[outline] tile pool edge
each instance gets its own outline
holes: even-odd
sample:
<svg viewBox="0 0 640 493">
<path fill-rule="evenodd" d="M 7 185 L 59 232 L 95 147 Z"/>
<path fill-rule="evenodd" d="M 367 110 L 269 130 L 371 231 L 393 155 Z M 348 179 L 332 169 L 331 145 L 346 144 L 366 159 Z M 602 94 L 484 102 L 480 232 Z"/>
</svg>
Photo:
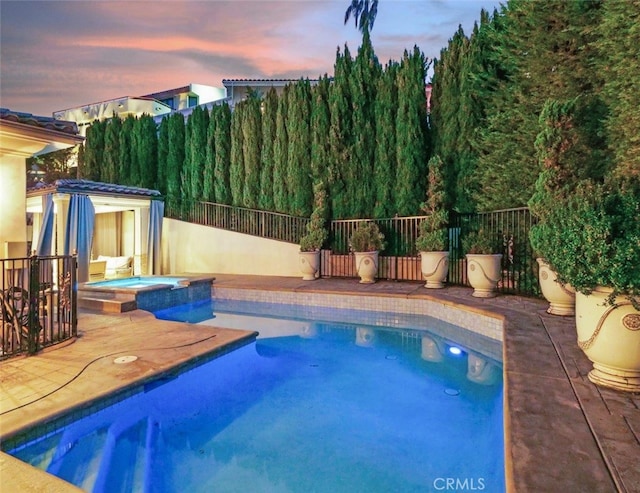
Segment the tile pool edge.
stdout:
<svg viewBox="0 0 640 493">
<path fill-rule="evenodd" d="M 471 332 L 502 342 L 505 323 L 505 317 L 500 314 L 463 305 L 459 303 L 437 299 L 423 294 L 396 295 L 392 294 L 369 294 L 363 295 L 341 292 L 303 290 L 273 290 L 258 288 L 226 287 L 212 283 L 212 299 L 228 299 L 257 302 L 303 305 L 382 312 L 395 312 L 404 314 L 428 316 L 463 328 Z"/>
</svg>

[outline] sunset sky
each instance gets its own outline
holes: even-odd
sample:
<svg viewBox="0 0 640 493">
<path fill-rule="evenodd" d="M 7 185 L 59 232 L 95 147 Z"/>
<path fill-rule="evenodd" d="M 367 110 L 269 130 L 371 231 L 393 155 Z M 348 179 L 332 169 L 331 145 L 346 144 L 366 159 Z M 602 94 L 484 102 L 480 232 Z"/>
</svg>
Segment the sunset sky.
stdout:
<svg viewBox="0 0 640 493">
<path fill-rule="evenodd" d="M 195 83 L 221 87 L 223 78 L 315 78 L 326 73 L 332 75 L 337 48 L 347 44 L 354 57 L 362 36 L 351 21 L 344 26 L 344 13 L 351 0 L 260 0 L 200 1 L 147 0 L 141 1 L 83 0 L 15 1 L 0 0 L 0 107 L 49 117 L 55 111 L 124 96 L 138 96 Z M 483 8 L 491 12 L 501 4 L 494 0 L 379 0 L 378 14 L 372 32 L 373 47 L 381 63 L 401 59 L 404 50 L 417 45 L 429 59 L 436 58 L 460 25 L 468 35 Z"/>
</svg>

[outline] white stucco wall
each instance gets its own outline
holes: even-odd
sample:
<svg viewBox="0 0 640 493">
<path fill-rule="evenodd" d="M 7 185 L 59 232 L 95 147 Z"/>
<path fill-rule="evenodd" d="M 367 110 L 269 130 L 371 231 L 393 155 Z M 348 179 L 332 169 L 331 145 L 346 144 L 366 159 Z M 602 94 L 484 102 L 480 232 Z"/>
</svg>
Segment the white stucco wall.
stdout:
<svg viewBox="0 0 640 493">
<path fill-rule="evenodd" d="M 27 255 L 26 195 L 26 162 L 24 157 L 3 155 L 0 160 L 0 258 L 17 256 L 22 257 Z M 6 243 L 17 245 L 17 250 L 10 247 L 6 252 Z"/>
<path fill-rule="evenodd" d="M 293 277 L 301 276 L 298 266 L 299 245 L 246 235 L 165 218 L 163 222 L 162 241 L 162 274 L 195 273 L 247 274 L 256 275 Z"/>
</svg>

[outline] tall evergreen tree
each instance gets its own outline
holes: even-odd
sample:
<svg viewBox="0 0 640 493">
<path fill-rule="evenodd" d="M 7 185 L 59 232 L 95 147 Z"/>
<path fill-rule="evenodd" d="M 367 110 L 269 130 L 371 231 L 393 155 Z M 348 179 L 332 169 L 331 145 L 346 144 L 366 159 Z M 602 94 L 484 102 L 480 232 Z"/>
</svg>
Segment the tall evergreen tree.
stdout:
<svg viewBox="0 0 640 493">
<path fill-rule="evenodd" d="M 591 17 L 584 15 L 582 2 L 530 2 L 523 0 L 511 0 L 496 21 L 497 25 L 489 31 L 495 55 L 503 75 L 498 81 L 495 90 L 487 95 L 487 117 L 478 134 L 477 144 L 479 156 L 474 179 L 486 186 L 490 183 L 491 191 L 479 196 L 478 207 L 485 210 L 523 206 L 531 196 L 540 168 L 535 156 L 534 144 L 538 129 L 538 119 L 545 101 L 551 97 L 563 100 L 590 89 L 591 84 L 583 69 L 586 43 L 584 36 L 594 29 Z"/>
<path fill-rule="evenodd" d="M 260 181 L 260 191 L 258 201 L 258 206 L 261 210 L 274 211 L 274 194 L 273 185 L 274 163 L 274 149 L 276 137 L 276 124 L 278 108 L 278 98 L 276 90 L 272 87 L 267 93 L 263 103 L 264 107 L 262 119 L 262 141 L 261 158 Z"/>
<path fill-rule="evenodd" d="M 231 204 L 230 177 L 231 135 L 231 111 L 229 105 L 225 102 L 215 114 L 215 134 L 214 138 L 215 144 L 215 164 L 214 173 L 215 177 L 214 188 L 214 194 L 215 202 L 228 205 Z"/>
<path fill-rule="evenodd" d="M 395 195 L 396 214 L 403 216 L 413 215 L 418 212 L 426 184 L 427 156 L 428 157 L 426 127 L 427 123 L 426 108 L 425 79 L 427 64 L 423 54 L 416 46 L 410 55 L 406 50 L 398 72 L 398 108 L 396 125 L 397 163 Z"/>
<path fill-rule="evenodd" d="M 105 142 L 102 166 L 100 168 L 100 181 L 108 183 L 120 183 L 118 173 L 119 169 L 120 147 L 120 136 L 122 125 L 122 121 L 116 114 L 110 119 L 106 125 L 105 134 Z"/>
<path fill-rule="evenodd" d="M 216 113 L 221 111 L 221 107 L 216 105 L 212 107 L 209 117 L 209 123 L 207 128 L 206 141 L 205 163 L 202 175 L 202 200 L 209 202 L 215 201 L 214 180 L 215 182 L 215 164 L 216 156 L 215 137 L 217 125 L 217 120 Z"/>
<path fill-rule="evenodd" d="M 117 174 L 119 178 L 119 183 L 126 185 L 132 185 L 131 176 L 130 176 L 133 160 L 137 158 L 134 147 L 135 140 L 133 136 L 137 118 L 132 115 L 128 115 L 123 121 L 119 137 L 120 146 L 120 150 Z"/>
<path fill-rule="evenodd" d="M 396 80 L 399 65 L 395 62 L 389 62 L 382 76 L 378 82 L 377 96 L 374 109 L 374 118 L 376 126 L 376 138 L 374 166 L 373 170 L 374 184 L 373 196 L 375 200 L 373 211 L 373 218 L 388 218 L 393 216 L 395 212 L 393 187 L 391 185 L 395 181 L 397 165 L 396 134 L 396 116 L 398 104 L 398 98 Z"/>
<path fill-rule="evenodd" d="M 231 204 L 235 206 L 243 206 L 244 182 L 245 178 L 243 148 L 243 139 L 242 124 L 244 117 L 246 102 L 241 100 L 235 107 L 231 119 L 231 151 L 229 176 L 230 180 Z"/>
<path fill-rule="evenodd" d="M 312 88 L 311 125 L 311 171 L 314 183 L 322 182 L 323 184 L 327 183 L 329 163 L 330 161 L 330 146 L 328 138 L 331 120 L 328 99 L 330 84 L 330 79 L 326 75 L 319 80 L 317 85 Z M 326 203 L 323 207 L 327 208 Z"/>
<path fill-rule="evenodd" d="M 331 151 L 329 166 L 329 184 L 330 207 L 334 219 L 344 219 L 352 217 L 352 212 L 349 207 L 350 200 L 347 194 L 347 183 L 349 179 L 348 167 L 351 160 L 352 138 L 351 97 L 349 83 L 353 62 L 347 46 L 345 46 L 343 55 L 338 48 L 334 70 L 334 83 L 330 86 L 329 97 L 329 102 L 331 121 L 329 136 Z"/>
<path fill-rule="evenodd" d="M 166 199 L 168 208 L 177 213 L 181 204 L 181 179 L 185 156 L 185 122 L 182 113 L 174 113 L 168 118 L 169 122 L 168 144 L 167 165 L 166 175 L 167 177 L 167 184 Z"/>
<path fill-rule="evenodd" d="M 613 178 L 625 188 L 640 195 L 640 110 L 640 60 L 638 56 L 638 48 L 640 41 L 640 0 L 621 2 L 603 2 L 603 17 L 597 31 L 599 37 L 595 42 L 597 65 L 604 77 L 604 93 L 609 109 L 609 115 L 606 121 L 606 127 L 610 150 L 614 156 Z"/>
<path fill-rule="evenodd" d="M 313 192 L 311 179 L 310 158 L 311 143 L 310 126 L 310 108 L 311 94 L 309 80 L 299 80 L 293 85 L 289 94 L 286 126 L 288 138 L 287 171 L 288 197 L 288 212 L 296 216 L 309 217 L 313 206 Z"/>
<path fill-rule="evenodd" d="M 100 181 L 100 170 L 103 161 L 105 137 L 106 125 L 106 121 L 95 120 L 87 130 L 86 138 L 84 146 L 84 165 L 83 169 L 79 169 L 79 177 L 90 180 L 96 181 Z"/>
<path fill-rule="evenodd" d="M 347 194 L 351 201 L 350 209 L 352 217 L 370 217 L 375 205 L 375 198 L 373 180 L 374 157 L 376 137 L 374 115 L 374 109 L 376 90 L 376 86 L 381 75 L 381 69 L 371 43 L 369 32 L 365 29 L 363 33 L 363 40 L 353 64 L 350 80 L 350 86 L 352 110 L 353 145 L 351 156 L 349 180 L 347 184 Z"/>
<path fill-rule="evenodd" d="M 169 150 L 169 119 L 165 116 L 160 123 L 158 135 L 158 158 L 157 189 L 165 196 L 167 192 L 167 158 Z"/>
<path fill-rule="evenodd" d="M 157 128 L 153 117 L 147 114 L 144 114 L 138 118 L 135 128 L 137 135 L 137 158 L 139 174 L 139 181 L 136 185 L 144 188 L 155 189 L 157 180 Z"/>
<path fill-rule="evenodd" d="M 276 140 L 274 146 L 273 196 L 274 198 L 274 207 L 277 212 L 285 213 L 288 212 L 287 166 L 288 162 L 288 152 L 287 117 L 288 103 L 289 95 L 292 86 L 288 83 L 285 87 L 279 98 L 276 122 Z"/>
<path fill-rule="evenodd" d="M 203 199 L 203 175 L 205 167 L 207 148 L 207 132 L 209 124 L 209 115 L 207 109 L 197 105 L 189 117 L 187 128 L 190 132 L 186 135 L 187 143 L 187 157 L 185 161 L 185 196 L 191 201 L 198 201 Z"/>
<path fill-rule="evenodd" d="M 246 207 L 255 209 L 258 204 L 258 197 L 260 190 L 260 161 L 262 141 L 262 127 L 261 100 L 257 92 L 251 91 L 246 99 L 243 103 L 242 134 L 242 153 L 244 164 L 244 179 L 242 204 Z"/>
</svg>

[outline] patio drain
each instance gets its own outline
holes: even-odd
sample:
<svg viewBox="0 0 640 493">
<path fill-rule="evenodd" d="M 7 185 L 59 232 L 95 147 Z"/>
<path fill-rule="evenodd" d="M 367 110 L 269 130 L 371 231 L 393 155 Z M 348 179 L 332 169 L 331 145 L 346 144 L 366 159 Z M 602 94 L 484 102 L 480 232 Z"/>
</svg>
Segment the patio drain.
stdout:
<svg viewBox="0 0 640 493">
<path fill-rule="evenodd" d="M 137 360 L 139 358 L 136 356 L 132 355 L 128 355 L 126 356 L 122 356 L 115 359 L 112 361 L 116 364 L 125 364 L 130 363 Z"/>
</svg>

